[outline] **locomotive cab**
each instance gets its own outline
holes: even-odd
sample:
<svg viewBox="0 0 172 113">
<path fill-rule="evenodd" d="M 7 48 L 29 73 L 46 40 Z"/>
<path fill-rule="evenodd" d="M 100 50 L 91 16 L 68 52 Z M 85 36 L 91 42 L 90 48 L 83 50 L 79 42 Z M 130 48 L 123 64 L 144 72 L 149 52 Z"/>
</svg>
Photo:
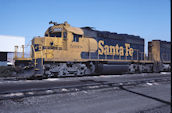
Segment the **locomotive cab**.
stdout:
<svg viewBox="0 0 172 113">
<path fill-rule="evenodd" d="M 91 38 L 85 37 L 83 35 L 83 30 L 79 28 L 73 27 L 71 27 L 67 22 L 61 23 L 63 24 L 58 24 L 55 22 L 50 22 L 50 24 L 55 24 L 46 30 L 45 35 L 44 37 L 35 37 L 32 41 L 33 48 L 34 48 L 32 52 L 33 54 L 33 56 L 32 57 L 36 59 L 38 58 L 42 58 L 46 60 L 47 61 L 58 61 L 58 59 L 64 59 L 64 61 L 78 59 L 76 60 L 81 60 L 81 52 L 89 52 L 96 51 L 97 49 L 97 41 Z M 71 57 L 66 57 L 69 56 Z M 74 55 L 71 55 L 72 54 Z"/>
</svg>

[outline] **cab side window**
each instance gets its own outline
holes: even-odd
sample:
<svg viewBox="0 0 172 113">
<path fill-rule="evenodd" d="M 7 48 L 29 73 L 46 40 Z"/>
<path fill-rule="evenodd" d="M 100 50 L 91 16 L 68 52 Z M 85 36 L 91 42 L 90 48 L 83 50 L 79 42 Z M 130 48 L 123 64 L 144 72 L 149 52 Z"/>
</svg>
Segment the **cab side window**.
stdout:
<svg viewBox="0 0 172 113">
<path fill-rule="evenodd" d="M 67 39 L 67 32 L 63 32 L 63 35 L 64 39 Z"/>
<path fill-rule="evenodd" d="M 73 33 L 73 42 L 79 42 L 79 38 L 83 37 L 80 35 L 78 35 Z"/>
</svg>

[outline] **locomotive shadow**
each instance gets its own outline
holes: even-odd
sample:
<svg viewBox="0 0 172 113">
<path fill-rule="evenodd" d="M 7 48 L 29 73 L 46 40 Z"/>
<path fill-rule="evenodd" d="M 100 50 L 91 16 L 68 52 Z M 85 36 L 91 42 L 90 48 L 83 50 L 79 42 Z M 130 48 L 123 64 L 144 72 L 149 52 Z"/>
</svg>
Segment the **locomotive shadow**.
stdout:
<svg viewBox="0 0 172 113">
<path fill-rule="evenodd" d="M 151 96 L 149 96 L 145 94 L 134 91 L 128 89 L 120 85 L 119 87 L 120 89 L 134 94 L 144 97 L 157 101 L 168 105 L 171 105 L 171 102 L 163 100 L 162 99 Z"/>
</svg>

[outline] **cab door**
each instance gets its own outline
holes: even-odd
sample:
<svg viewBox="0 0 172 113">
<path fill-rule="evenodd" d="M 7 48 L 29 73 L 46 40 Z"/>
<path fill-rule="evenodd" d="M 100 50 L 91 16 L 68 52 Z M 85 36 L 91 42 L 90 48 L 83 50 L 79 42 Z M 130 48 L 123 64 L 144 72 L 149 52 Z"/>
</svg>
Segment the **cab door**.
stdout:
<svg viewBox="0 0 172 113">
<path fill-rule="evenodd" d="M 67 50 L 67 31 L 64 30 L 62 33 L 63 42 L 62 40 L 63 45 L 63 49 L 66 50 Z"/>
</svg>

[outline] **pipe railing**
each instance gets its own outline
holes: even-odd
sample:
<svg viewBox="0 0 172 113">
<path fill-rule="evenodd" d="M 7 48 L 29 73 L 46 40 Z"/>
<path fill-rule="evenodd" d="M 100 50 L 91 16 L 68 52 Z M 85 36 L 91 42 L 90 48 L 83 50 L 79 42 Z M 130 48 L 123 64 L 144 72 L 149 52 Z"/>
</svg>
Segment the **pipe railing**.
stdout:
<svg viewBox="0 0 172 113">
<path fill-rule="evenodd" d="M 148 57 L 152 54 L 149 53 L 149 56 L 147 55 L 143 52 L 141 52 L 137 49 L 133 49 L 134 51 L 132 56 L 126 56 L 125 53 L 125 52 L 124 52 L 124 56 L 122 56 L 121 56 L 119 52 L 119 55 L 114 55 L 115 54 L 111 55 L 99 55 L 98 50 L 97 53 L 97 59 L 103 60 L 104 59 L 118 60 L 142 60 L 151 61 L 153 60 Z M 94 57 L 91 56 L 91 53 L 89 53 L 89 59 Z M 101 56 L 105 56 L 103 58 L 99 57 Z M 107 57 L 109 56 L 113 56 L 111 58 Z M 119 57 L 115 59 L 115 56 L 117 56 Z M 125 47 L 124 49 L 123 47 L 124 50 L 125 51 L 126 51 Z M 123 57 L 123 59 L 121 58 Z"/>
</svg>

